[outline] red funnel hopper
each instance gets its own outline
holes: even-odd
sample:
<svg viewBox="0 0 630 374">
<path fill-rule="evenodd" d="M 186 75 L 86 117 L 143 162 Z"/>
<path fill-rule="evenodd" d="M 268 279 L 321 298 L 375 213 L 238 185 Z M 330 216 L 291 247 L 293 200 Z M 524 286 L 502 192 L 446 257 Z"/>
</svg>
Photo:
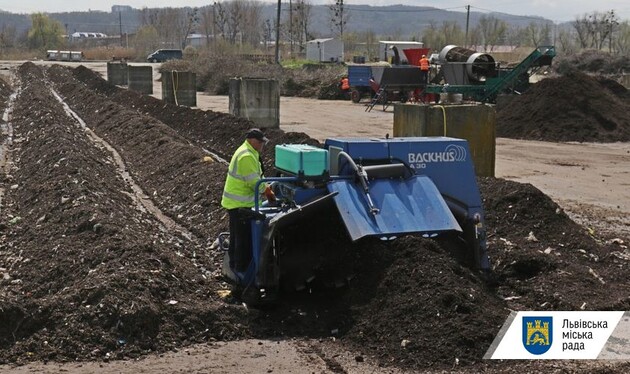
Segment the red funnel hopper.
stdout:
<svg viewBox="0 0 630 374">
<path fill-rule="evenodd" d="M 411 65 L 419 66 L 419 61 L 422 56 L 423 55 L 427 55 L 427 58 L 430 51 L 430 49 L 428 48 L 416 48 L 412 49 L 404 49 L 403 51 L 406 56 L 409 63 Z"/>
</svg>

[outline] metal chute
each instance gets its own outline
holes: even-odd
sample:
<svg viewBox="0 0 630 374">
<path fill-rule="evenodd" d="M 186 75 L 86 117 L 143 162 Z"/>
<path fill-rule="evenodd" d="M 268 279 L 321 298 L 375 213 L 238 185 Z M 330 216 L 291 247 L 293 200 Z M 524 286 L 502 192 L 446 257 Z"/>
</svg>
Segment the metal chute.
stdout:
<svg viewBox="0 0 630 374">
<path fill-rule="evenodd" d="M 356 184 L 348 180 L 338 180 L 328 184 L 329 191 L 338 193 L 334 200 L 350 236 L 354 241 L 366 236 L 388 237 L 413 233 L 426 234 L 430 236 L 447 231 L 463 231 L 448 207 L 434 183 L 428 177 L 416 175 L 404 180 L 398 179 L 375 179 L 370 182 L 369 191 L 374 206 L 379 210 L 377 214 L 372 213 L 365 198 L 365 194 Z"/>
</svg>

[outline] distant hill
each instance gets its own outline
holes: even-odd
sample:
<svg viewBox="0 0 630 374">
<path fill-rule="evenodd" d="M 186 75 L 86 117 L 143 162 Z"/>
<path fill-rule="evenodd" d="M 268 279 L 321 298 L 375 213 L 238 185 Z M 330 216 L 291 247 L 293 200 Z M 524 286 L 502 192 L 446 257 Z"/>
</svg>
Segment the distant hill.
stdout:
<svg viewBox="0 0 630 374">
<path fill-rule="evenodd" d="M 120 35 L 120 26 L 123 25 L 123 33 L 127 32 L 130 33 L 135 31 L 139 26 L 139 10 L 133 9 L 129 11 L 117 13 L 99 11 L 79 12 L 53 13 L 47 14 L 52 18 L 58 20 L 66 29 L 69 34 L 76 32 L 98 32 L 110 35 Z M 4 27 L 14 27 L 18 35 L 26 34 L 31 26 L 30 14 L 16 14 L 0 11 L 0 24 Z"/>
<path fill-rule="evenodd" d="M 370 30 L 382 37 L 392 36 L 409 37 L 413 35 L 418 35 L 432 22 L 440 26 L 444 21 L 457 21 L 464 29 L 466 20 L 466 12 L 444 10 L 428 7 L 398 5 L 384 6 L 353 5 L 347 6 L 346 11 L 349 16 L 345 29 L 349 32 L 364 32 Z M 97 11 L 81 12 L 49 13 L 50 17 L 59 21 L 65 26 L 68 33 L 78 32 L 99 32 L 111 35 L 119 35 L 121 27 L 124 33 L 134 33 L 139 26 L 139 9 L 131 9 L 121 12 L 109 12 Z M 315 37 L 324 37 L 332 35 L 330 24 L 330 12 L 327 5 L 313 5 L 309 30 Z M 14 27 L 19 35 L 26 33 L 30 27 L 30 15 L 10 13 L 0 10 L 0 24 L 4 27 Z M 534 21 L 549 21 L 541 17 L 518 16 L 501 13 L 490 13 L 495 17 L 506 22 L 511 26 L 523 27 Z M 270 19 L 273 23 L 276 17 L 276 4 L 267 4 L 263 6 L 262 19 Z M 470 28 L 474 27 L 482 15 L 487 14 L 473 11 L 470 14 Z M 287 16 L 288 3 L 283 5 L 283 17 Z"/>
<path fill-rule="evenodd" d="M 405 37 L 419 34 L 432 22 L 437 25 L 441 25 L 445 21 L 457 21 L 464 30 L 466 22 L 466 12 L 451 11 L 428 7 L 398 5 L 384 6 L 352 5 L 345 10 L 350 14 L 345 29 L 350 32 L 364 32 L 370 29 L 380 36 L 397 35 Z M 324 5 L 313 6 L 312 13 L 312 18 L 309 29 L 319 37 L 331 35 L 330 22 L 330 13 L 328 7 Z M 503 13 L 490 13 L 495 17 L 506 22 L 511 26 L 522 27 L 527 26 L 531 21 L 539 22 L 550 21 L 540 17 L 528 17 L 511 15 Z M 471 28 L 477 24 L 480 17 L 489 14 L 471 11 L 469 24 Z M 265 17 L 273 19 L 276 10 L 276 6 L 267 6 L 264 13 Z"/>
</svg>

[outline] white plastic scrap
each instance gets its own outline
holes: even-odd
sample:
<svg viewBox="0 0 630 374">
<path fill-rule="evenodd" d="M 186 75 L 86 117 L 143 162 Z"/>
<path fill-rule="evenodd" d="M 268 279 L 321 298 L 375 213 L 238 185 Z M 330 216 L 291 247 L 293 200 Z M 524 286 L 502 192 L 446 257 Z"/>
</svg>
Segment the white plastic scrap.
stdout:
<svg viewBox="0 0 630 374">
<path fill-rule="evenodd" d="M 510 247 L 515 246 L 515 244 L 504 238 L 498 238 L 502 241 L 508 246 Z"/>
<path fill-rule="evenodd" d="M 534 231 L 530 232 L 529 233 L 527 239 L 526 237 L 527 241 L 535 242 L 538 242 L 538 240 L 535 236 L 533 232 Z"/>
<path fill-rule="evenodd" d="M 623 260 L 630 261 L 630 251 L 629 253 L 627 249 L 626 251 L 622 252 L 616 251 L 611 252 L 611 255 Z"/>
<path fill-rule="evenodd" d="M 603 284 L 607 283 L 593 270 L 593 269 L 589 267 L 589 273 L 595 277 L 597 279 Z"/>
</svg>

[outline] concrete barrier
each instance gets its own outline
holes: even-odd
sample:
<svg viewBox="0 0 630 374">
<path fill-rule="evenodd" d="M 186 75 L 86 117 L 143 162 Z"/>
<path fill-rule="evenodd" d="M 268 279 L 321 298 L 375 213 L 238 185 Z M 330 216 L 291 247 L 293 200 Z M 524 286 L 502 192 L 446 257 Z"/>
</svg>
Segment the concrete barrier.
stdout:
<svg viewBox="0 0 630 374">
<path fill-rule="evenodd" d="M 161 73 L 162 89 L 162 100 L 176 105 L 192 107 L 196 105 L 196 77 L 195 73 L 189 72 L 166 71 Z"/>
<path fill-rule="evenodd" d="M 153 72 L 151 66 L 128 66 L 128 86 L 129 90 L 133 90 L 145 94 L 149 95 L 153 94 Z"/>
<path fill-rule="evenodd" d="M 107 62 L 107 79 L 109 83 L 116 85 L 127 85 L 128 81 L 128 67 L 127 62 L 115 61 L 113 62 Z"/>
<path fill-rule="evenodd" d="M 494 176 L 495 170 L 495 157 L 496 143 L 495 139 L 496 117 L 496 112 L 493 106 L 483 104 L 477 105 L 462 104 L 458 105 L 432 105 L 394 104 L 394 137 L 429 136 L 445 136 L 466 139 L 468 142 L 477 176 Z"/>
<path fill-rule="evenodd" d="M 280 91 L 278 81 L 273 79 L 243 78 L 232 78 L 229 83 L 229 112 L 235 116 L 248 119 L 254 122 L 257 126 L 265 128 L 279 128 L 279 119 Z"/>
</svg>

